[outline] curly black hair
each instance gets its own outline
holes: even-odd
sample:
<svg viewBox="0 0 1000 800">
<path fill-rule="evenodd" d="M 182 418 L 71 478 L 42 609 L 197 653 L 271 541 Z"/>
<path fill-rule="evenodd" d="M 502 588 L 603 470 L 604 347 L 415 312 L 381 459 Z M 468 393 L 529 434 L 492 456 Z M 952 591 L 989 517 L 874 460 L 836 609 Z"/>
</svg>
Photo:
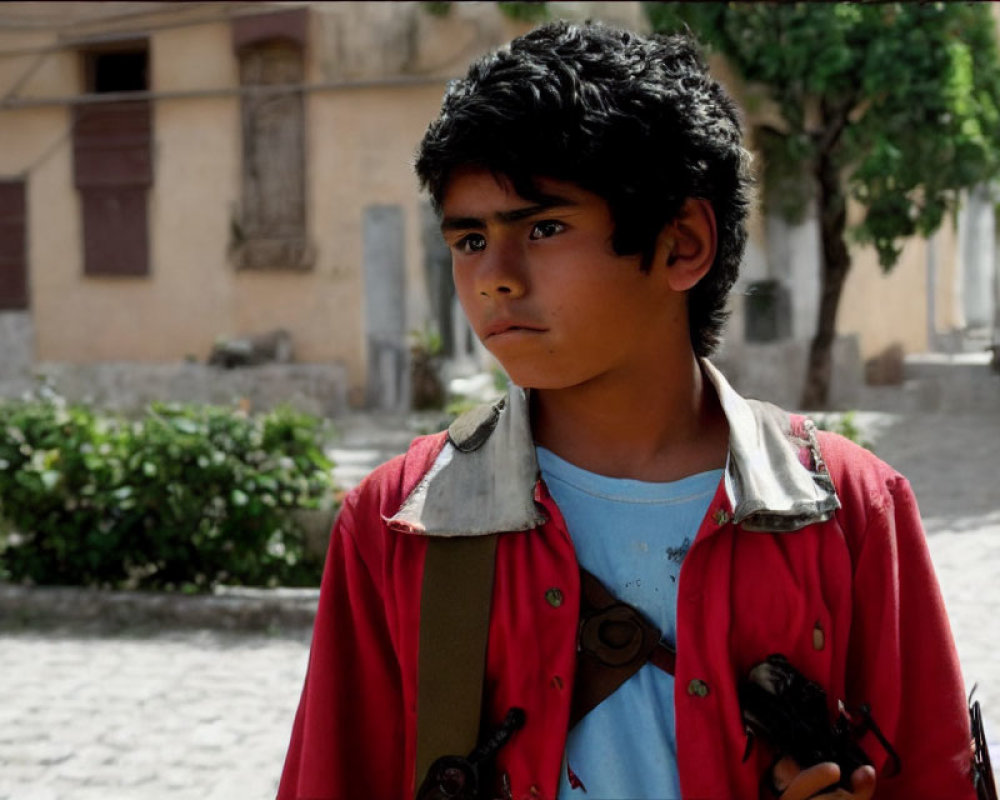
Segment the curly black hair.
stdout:
<svg viewBox="0 0 1000 800">
<path fill-rule="evenodd" d="M 710 75 L 694 40 L 684 35 L 646 37 L 598 23 L 575 24 L 561 21 L 544 25 L 473 63 L 464 79 L 450 83 L 438 119 L 431 123 L 417 151 L 416 170 L 422 187 L 428 189 L 438 211 L 453 171 L 462 166 L 478 166 L 508 178 L 519 195 L 534 202 L 542 199 L 533 179 L 545 177 L 569 181 L 602 197 L 608 203 L 615 229 L 611 244 L 618 255 L 642 254 L 643 269 L 649 270 L 658 234 L 679 212 L 686 199 L 696 197 L 709 201 L 717 218 L 717 255 L 709 272 L 688 294 L 691 339 L 695 354 L 708 356 L 717 348 L 726 319 L 726 296 L 736 280 L 745 245 L 752 182 L 736 104 Z"/>
</svg>

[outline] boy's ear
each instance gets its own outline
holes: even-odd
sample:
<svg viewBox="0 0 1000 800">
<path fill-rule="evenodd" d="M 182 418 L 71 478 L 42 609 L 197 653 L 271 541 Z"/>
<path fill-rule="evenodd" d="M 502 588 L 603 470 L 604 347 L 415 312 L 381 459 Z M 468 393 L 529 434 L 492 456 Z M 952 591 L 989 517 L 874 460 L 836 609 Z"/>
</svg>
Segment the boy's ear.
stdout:
<svg viewBox="0 0 1000 800">
<path fill-rule="evenodd" d="M 675 219 L 663 228 L 658 237 L 654 265 L 658 269 L 666 268 L 669 286 L 674 292 L 687 292 L 706 274 L 713 264 L 717 247 L 716 222 L 713 208 L 709 202 L 701 198 L 688 198 Z"/>
</svg>

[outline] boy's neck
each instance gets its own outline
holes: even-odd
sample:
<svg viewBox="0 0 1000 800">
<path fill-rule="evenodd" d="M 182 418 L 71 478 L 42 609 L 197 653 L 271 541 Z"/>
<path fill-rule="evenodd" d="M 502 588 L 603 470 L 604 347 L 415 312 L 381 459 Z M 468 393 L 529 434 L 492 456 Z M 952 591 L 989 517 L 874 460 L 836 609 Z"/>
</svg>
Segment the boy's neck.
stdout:
<svg viewBox="0 0 1000 800">
<path fill-rule="evenodd" d="M 704 376 L 695 355 L 691 353 L 638 382 L 595 382 L 566 389 L 532 390 L 532 426 L 535 442 L 578 467 L 606 476 L 657 482 L 668 482 L 709 470 L 724 467 L 728 448 L 728 426 L 714 388 Z"/>
</svg>

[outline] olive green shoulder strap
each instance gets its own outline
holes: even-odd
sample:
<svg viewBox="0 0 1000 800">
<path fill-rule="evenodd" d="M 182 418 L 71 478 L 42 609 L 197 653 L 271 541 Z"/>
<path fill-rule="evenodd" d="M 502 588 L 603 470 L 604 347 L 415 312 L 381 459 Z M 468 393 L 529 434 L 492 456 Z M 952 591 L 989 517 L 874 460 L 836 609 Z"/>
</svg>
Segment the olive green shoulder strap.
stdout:
<svg viewBox="0 0 1000 800">
<path fill-rule="evenodd" d="M 420 787 L 432 763 L 442 755 L 468 755 L 478 745 L 497 535 L 428 538 L 421 598 L 418 664 L 416 787 Z"/>
</svg>

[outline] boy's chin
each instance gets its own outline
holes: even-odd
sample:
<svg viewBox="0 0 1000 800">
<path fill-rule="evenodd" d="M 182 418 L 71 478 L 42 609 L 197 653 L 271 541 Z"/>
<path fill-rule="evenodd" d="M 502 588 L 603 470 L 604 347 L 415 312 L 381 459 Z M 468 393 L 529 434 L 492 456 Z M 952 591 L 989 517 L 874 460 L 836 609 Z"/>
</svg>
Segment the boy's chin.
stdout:
<svg viewBox="0 0 1000 800">
<path fill-rule="evenodd" d="M 510 383 L 524 389 L 531 389 L 535 390 L 553 388 L 559 383 L 558 378 L 552 374 L 552 370 L 526 359 L 515 359 L 509 358 L 505 361 L 498 358 L 494 352 L 493 356 L 502 368 Z"/>
<path fill-rule="evenodd" d="M 592 376 L 586 369 L 576 368 L 565 363 L 557 363 L 550 361 L 543 363 L 526 359 L 519 361 L 508 359 L 506 363 L 497 359 L 506 373 L 511 383 L 521 388 L 536 391 L 548 391 L 569 389 L 587 382 Z"/>
<path fill-rule="evenodd" d="M 540 375 L 536 373 L 523 374 L 516 371 L 506 371 L 511 383 L 526 390 L 536 391 L 550 391 L 569 388 L 574 385 L 574 381 L 560 380 L 557 376 L 549 375 Z"/>
</svg>

